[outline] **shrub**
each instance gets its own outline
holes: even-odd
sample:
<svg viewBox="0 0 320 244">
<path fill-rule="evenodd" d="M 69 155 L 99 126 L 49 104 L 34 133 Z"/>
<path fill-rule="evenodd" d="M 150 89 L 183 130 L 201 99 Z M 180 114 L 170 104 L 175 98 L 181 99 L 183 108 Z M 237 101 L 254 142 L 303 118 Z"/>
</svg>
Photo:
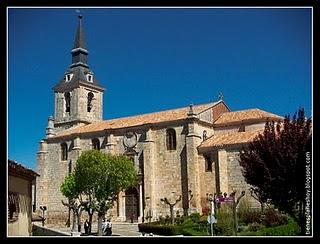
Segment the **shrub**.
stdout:
<svg viewBox="0 0 320 244">
<path fill-rule="evenodd" d="M 291 218 L 290 217 L 287 224 L 279 226 L 266 228 L 259 229 L 256 234 L 260 236 L 286 236 L 299 235 L 301 231 L 301 230 L 298 224 Z"/>
<path fill-rule="evenodd" d="M 185 220 L 186 222 L 189 218 L 186 216 L 182 216 L 180 217 L 176 217 L 175 222 L 177 225 L 181 225 L 185 223 Z M 191 219 L 190 222 L 192 222 Z"/>
<path fill-rule="evenodd" d="M 239 204 L 238 211 L 237 211 L 239 223 L 243 223 L 247 225 L 247 224 L 254 223 L 261 223 L 262 219 L 261 218 L 261 211 L 259 210 L 250 208 L 250 204 L 248 203 L 247 199 L 243 199 Z"/>
<path fill-rule="evenodd" d="M 282 214 L 277 210 L 272 207 L 268 207 L 265 211 L 263 216 L 262 223 L 264 225 L 267 227 L 272 227 L 286 224 L 288 221 L 286 216 Z"/>
<path fill-rule="evenodd" d="M 217 234 L 219 235 L 228 236 L 233 235 L 234 231 L 234 223 L 232 211 L 231 206 L 226 205 L 226 206 L 220 208 L 216 215 L 217 219 L 217 224 L 216 222 L 215 226 L 218 232 Z"/>
<path fill-rule="evenodd" d="M 200 219 L 200 214 L 198 213 L 192 213 L 190 216 L 191 220 L 195 223 L 199 223 Z"/>
<path fill-rule="evenodd" d="M 207 236 L 208 234 L 207 229 L 200 229 L 196 227 L 187 227 L 182 229 L 181 234 L 185 236 Z"/>
<path fill-rule="evenodd" d="M 203 208 L 202 209 L 202 215 L 208 215 L 210 211 L 210 208 L 209 207 L 205 207 Z"/>
<path fill-rule="evenodd" d="M 181 226 L 171 225 L 159 225 L 155 222 L 151 223 L 147 223 L 138 224 L 139 233 L 140 232 L 151 233 L 155 234 L 168 236 L 172 235 L 176 235 L 181 234 L 182 230 Z"/>
<path fill-rule="evenodd" d="M 183 223 L 181 224 L 184 226 L 193 226 L 194 224 L 191 218 L 185 218 Z"/>
<path fill-rule="evenodd" d="M 252 231 L 254 232 L 264 227 L 265 226 L 259 223 L 250 223 L 248 226 L 247 231 Z"/>
</svg>

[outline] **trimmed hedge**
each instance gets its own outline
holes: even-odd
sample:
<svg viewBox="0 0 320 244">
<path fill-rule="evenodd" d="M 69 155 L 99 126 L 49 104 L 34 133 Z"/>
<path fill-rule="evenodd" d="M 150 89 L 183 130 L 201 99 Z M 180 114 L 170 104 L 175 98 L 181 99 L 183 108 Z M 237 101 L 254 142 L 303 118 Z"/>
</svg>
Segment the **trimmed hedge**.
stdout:
<svg viewBox="0 0 320 244">
<path fill-rule="evenodd" d="M 185 225 L 161 225 L 160 226 L 158 222 L 148 223 L 142 223 L 138 225 L 139 231 L 140 232 L 151 233 L 159 235 L 170 236 L 174 235 L 195 236 L 204 236 L 208 235 L 207 230 L 206 228 L 203 228 L 198 225 L 193 225 L 186 221 L 188 223 Z"/>
<path fill-rule="evenodd" d="M 139 231 L 140 232 L 151 233 L 155 234 L 168 236 L 173 235 L 178 235 L 182 233 L 182 229 L 181 226 L 169 225 L 160 225 L 155 222 L 153 223 L 142 223 L 138 225 Z"/>
<path fill-rule="evenodd" d="M 294 220 L 290 219 L 289 218 L 288 224 L 279 226 L 266 228 L 262 228 L 257 231 L 257 235 L 262 236 L 285 236 L 300 235 L 301 230 L 299 226 Z"/>
</svg>

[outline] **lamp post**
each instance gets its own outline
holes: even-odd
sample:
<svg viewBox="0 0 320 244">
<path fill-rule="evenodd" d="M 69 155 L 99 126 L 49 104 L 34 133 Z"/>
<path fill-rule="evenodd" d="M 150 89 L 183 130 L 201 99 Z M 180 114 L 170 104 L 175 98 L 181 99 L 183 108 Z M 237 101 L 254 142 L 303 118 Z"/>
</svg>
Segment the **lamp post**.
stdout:
<svg viewBox="0 0 320 244">
<path fill-rule="evenodd" d="M 209 195 L 207 192 L 206 197 L 207 195 L 207 199 L 210 203 L 210 208 L 211 206 L 210 210 L 211 208 L 210 216 L 208 216 L 208 222 L 210 222 L 211 232 L 211 236 L 213 236 L 213 230 L 214 214 L 215 210 L 214 209 L 214 198 L 213 194 L 210 193 Z"/>
</svg>

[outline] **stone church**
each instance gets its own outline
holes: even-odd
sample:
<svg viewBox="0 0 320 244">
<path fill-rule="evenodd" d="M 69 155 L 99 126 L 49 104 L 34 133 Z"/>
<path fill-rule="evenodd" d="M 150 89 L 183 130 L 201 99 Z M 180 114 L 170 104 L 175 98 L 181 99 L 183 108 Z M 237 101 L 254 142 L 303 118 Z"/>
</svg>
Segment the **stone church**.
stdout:
<svg viewBox="0 0 320 244">
<path fill-rule="evenodd" d="M 175 206 L 175 212 L 188 213 L 196 211 L 200 213 L 209 206 L 207 195 L 211 193 L 222 192 L 230 193 L 235 190 L 239 193 L 245 189 L 247 193 L 250 186 L 245 183 L 238 160 L 239 150 L 262 131 L 267 119 L 281 121 L 283 117 L 258 109 L 252 109 L 237 111 L 231 111 L 221 97 L 218 101 L 205 104 L 193 105 L 175 109 L 109 120 L 103 120 L 103 96 L 105 89 L 97 80 L 87 61 L 88 55 L 88 50 L 85 43 L 82 16 L 80 15 L 73 48 L 71 52 L 72 62 L 62 78 L 53 88 L 54 94 L 54 116 L 49 116 L 45 139 L 40 140 L 40 146 L 37 155 L 37 173 L 41 174 L 37 179 L 37 190 L 36 194 L 37 208 L 43 205 L 47 206 L 47 223 L 58 222 L 66 222 L 68 215 L 68 209 L 62 205 L 61 200 L 66 200 L 60 192 L 60 186 L 67 175 L 72 171 L 81 152 L 91 149 L 96 149 L 106 153 L 127 155 L 132 161 L 136 168 L 139 178 L 137 185 L 120 193 L 114 207 L 107 213 L 116 221 L 139 221 L 154 220 L 169 214 L 169 207 L 160 200 L 165 198 L 174 203 L 181 195 L 181 199 Z M 255 201 L 247 194 L 249 201 Z"/>
</svg>

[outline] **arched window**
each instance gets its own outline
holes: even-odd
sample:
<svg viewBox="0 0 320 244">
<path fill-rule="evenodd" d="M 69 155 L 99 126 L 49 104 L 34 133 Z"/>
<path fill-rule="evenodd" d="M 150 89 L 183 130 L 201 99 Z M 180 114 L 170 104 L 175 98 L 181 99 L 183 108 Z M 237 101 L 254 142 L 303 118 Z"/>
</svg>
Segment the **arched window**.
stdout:
<svg viewBox="0 0 320 244">
<path fill-rule="evenodd" d="M 66 143 L 62 143 L 61 146 L 61 159 L 62 161 L 66 161 L 68 158 L 68 152 L 67 145 Z"/>
<path fill-rule="evenodd" d="M 176 133 L 174 129 L 170 128 L 171 129 L 167 129 L 166 134 L 166 140 L 167 150 L 176 150 Z"/>
<path fill-rule="evenodd" d="M 207 131 L 205 129 L 203 132 L 203 141 L 207 139 Z"/>
<path fill-rule="evenodd" d="M 93 107 L 92 103 L 93 97 L 94 99 L 94 94 L 91 92 L 88 93 L 87 102 L 87 112 L 91 112 L 92 107 Z"/>
<path fill-rule="evenodd" d="M 70 94 L 71 93 L 67 92 L 64 94 L 65 100 L 65 112 L 70 113 Z"/>
<path fill-rule="evenodd" d="M 92 148 L 98 150 L 100 150 L 100 143 L 99 139 L 95 138 L 96 139 L 92 139 Z"/>
</svg>

